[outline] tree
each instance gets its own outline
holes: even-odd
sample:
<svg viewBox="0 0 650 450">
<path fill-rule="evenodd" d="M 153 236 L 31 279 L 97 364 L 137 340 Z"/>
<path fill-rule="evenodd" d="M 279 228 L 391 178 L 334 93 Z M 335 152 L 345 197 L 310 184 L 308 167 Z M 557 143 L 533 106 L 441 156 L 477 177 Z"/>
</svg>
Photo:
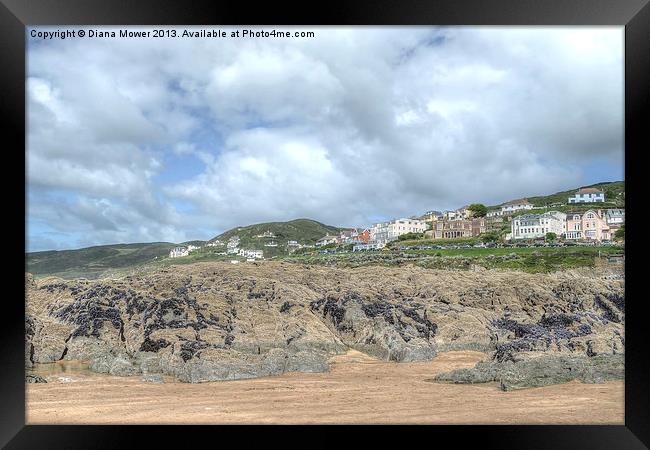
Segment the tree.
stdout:
<svg viewBox="0 0 650 450">
<path fill-rule="evenodd" d="M 548 242 L 552 242 L 556 240 L 557 240 L 557 234 L 552 232 L 548 232 L 547 234 L 546 232 L 545 240 Z"/>
<path fill-rule="evenodd" d="M 473 217 L 482 217 L 486 216 L 487 212 L 487 208 L 485 205 L 481 204 L 470 204 L 467 209 L 472 212 Z"/>
<path fill-rule="evenodd" d="M 625 238 L 625 227 L 624 225 L 620 225 L 622 226 L 618 229 L 616 231 L 614 235 L 615 239 L 620 240 L 624 240 Z"/>
</svg>

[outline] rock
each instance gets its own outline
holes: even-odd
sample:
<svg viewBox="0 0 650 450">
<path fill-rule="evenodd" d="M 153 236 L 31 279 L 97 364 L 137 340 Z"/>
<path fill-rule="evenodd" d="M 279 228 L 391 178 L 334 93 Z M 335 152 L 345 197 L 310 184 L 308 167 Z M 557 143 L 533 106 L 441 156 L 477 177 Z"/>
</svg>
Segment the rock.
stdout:
<svg viewBox="0 0 650 450">
<path fill-rule="evenodd" d="M 112 375 L 123 376 L 127 376 L 135 374 L 139 372 L 139 368 L 134 367 L 131 361 L 126 358 L 122 357 L 115 357 L 110 363 L 109 373 Z"/>
<path fill-rule="evenodd" d="M 624 359 L 622 355 L 609 355 L 590 358 L 583 356 L 576 357 L 555 355 L 551 356 L 546 355 L 538 357 L 522 359 L 515 362 L 510 361 L 502 363 L 493 361 L 487 362 L 479 362 L 475 367 L 470 369 L 465 368 L 439 374 L 431 381 L 448 382 L 462 384 L 467 384 L 493 382 L 499 382 L 502 390 L 507 391 L 518 389 L 556 384 L 577 380 L 587 383 L 600 383 L 610 380 L 624 379 Z"/>
<path fill-rule="evenodd" d="M 26 383 L 47 383 L 47 380 L 41 376 L 28 374 L 27 376 L 26 374 Z"/>
<path fill-rule="evenodd" d="M 216 381 L 278 375 L 289 371 L 324 372 L 331 357 L 352 348 L 385 360 L 400 362 L 431 360 L 438 352 L 453 350 L 476 350 L 491 353 L 494 359 L 475 369 L 455 375 L 455 380 L 504 380 L 504 387 L 542 382 L 531 379 L 526 360 L 542 355 L 590 358 L 625 355 L 625 325 L 624 278 L 603 277 L 596 271 L 538 274 L 489 270 L 470 271 L 442 270 L 414 266 L 408 253 L 396 259 L 394 267 L 367 266 L 350 268 L 282 264 L 269 261 L 261 266 L 204 263 L 144 271 L 130 277 L 93 280 L 26 279 L 27 298 L 25 364 L 65 360 L 88 361 L 91 371 L 121 376 L 140 373 L 173 375 L 186 382 Z M 584 380 L 601 380 L 617 372 L 616 365 L 599 365 L 593 360 L 580 369 Z M 554 362 L 548 378 L 562 381 L 564 363 Z M 358 256 L 362 258 L 384 258 L 383 254 Z M 465 258 L 456 258 L 459 265 L 471 262 Z"/>
</svg>

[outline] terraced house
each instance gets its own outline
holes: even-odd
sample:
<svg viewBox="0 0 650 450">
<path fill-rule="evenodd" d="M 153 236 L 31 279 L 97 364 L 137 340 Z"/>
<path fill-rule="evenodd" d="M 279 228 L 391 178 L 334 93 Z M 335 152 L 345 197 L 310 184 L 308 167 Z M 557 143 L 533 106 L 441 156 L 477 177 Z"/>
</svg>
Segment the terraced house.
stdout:
<svg viewBox="0 0 650 450">
<path fill-rule="evenodd" d="M 455 220 L 446 220 L 435 222 L 432 236 L 435 239 L 448 239 L 472 237 L 478 236 L 480 234 L 486 232 L 486 219 L 483 217 L 479 218 L 475 218 Z"/>
<path fill-rule="evenodd" d="M 584 212 L 576 211 L 567 213 L 566 234 L 566 239 L 575 240 L 594 240 L 598 241 L 611 239 L 612 231 L 607 222 L 606 217 L 601 210 L 589 210 Z"/>
<path fill-rule="evenodd" d="M 370 241 L 373 243 L 386 243 L 395 240 L 401 235 L 409 233 L 423 233 L 426 229 L 426 224 L 423 220 L 402 218 L 384 222 L 377 223 L 373 225 L 370 231 Z"/>
<path fill-rule="evenodd" d="M 554 233 L 559 237 L 565 233 L 567 220 L 567 215 L 558 211 L 550 211 L 542 214 L 525 214 L 513 218 L 511 224 L 511 235 L 512 239 L 532 239 L 545 237 L 547 233 Z"/>
<path fill-rule="evenodd" d="M 601 189 L 593 188 L 581 188 L 572 196 L 568 198 L 568 203 L 584 203 L 605 202 L 605 193 Z"/>
<path fill-rule="evenodd" d="M 188 248 L 184 247 L 174 247 L 170 252 L 169 256 L 170 258 L 174 258 L 188 256 L 189 252 Z"/>
<path fill-rule="evenodd" d="M 526 198 L 521 198 L 523 199 L 518 199 L 507 202 L 501 205 L 501 211 L 502 215 L 512 214 L 517 211 L 533 209 L 533 204 L 529 202 Z"/>
</svg>

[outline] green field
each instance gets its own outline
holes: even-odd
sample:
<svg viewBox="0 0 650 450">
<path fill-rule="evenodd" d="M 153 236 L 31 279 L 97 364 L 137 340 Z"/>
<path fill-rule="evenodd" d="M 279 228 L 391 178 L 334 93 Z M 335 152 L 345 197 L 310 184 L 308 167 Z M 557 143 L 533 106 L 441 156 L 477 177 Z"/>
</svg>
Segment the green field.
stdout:
<svg viewBox="0 0 650 450">
<path fill-rule="evenodd" d="M 238 259 L 244 259 L 234 255 L 216 255 L 226 250 L 225 245 L 216 247 L 204 247 L 191 253 L 186 257 L 169 259 L 169 252 L 174 247 L 191 245 L 200 246 L 206 245 L 206 241 L 189 241 L 179 244 L 165 242 L 106 245 L 73 250 L 34 252 L 26 254 L 26 270 L 37 277 L 54 275 L 66 278 L 93 278 L 123 274 L 143 266 L 157 267 L 161 265 L 178 264 L 189 264 L 193 262 Z M 210 242 L 219 239 L 223 242 L 234 236 L 240 237 L 239 248 L 263 250 L 265 258 L 279 257 L 287 255 L 287 241 L 294 240 L 303 245 L 312 245 L 319 239 L 327 234 L 338 234 L 341 229 L 307 219 L 298 219 L 286 222 L 270 222 L 235 228 L 213 238 Z M 261 238 L 257 236 L 269 230 L 275 234 L 275 238 Z M 272 241 L 276 243 L 277 247 L 268 247 L 264 245 Z"/>
<path fill-rule="evenodd" d="M 474 265 L 490 269 L 509 269 L 535 273 L 545 273 L 582 267 L 594 267 L 597 258 L 613 254 L 623 254 L 624 248 L 616 246 L 604 246 L 600 247 L 574 247 L 506 248 L 478 248 L 456 249 L 387 251 L 328 254 L 313 253 L 308 255 L 285 257 L 285 261 L 296 263 L 345 267 L 355 267 L 375 265 L 392 266 L 401 266 L 409 264 L 431 269 L 471 269 Z"/>
<path fill-rule="evenodd" d="M 94 277 L 110 270 L 127 268 L 154 261 L 167 257 L 171 249 L 178 244 L 160 242 L 154 243 L 121 244 L 100 246 L 72 250 L 34 252 L 26 254 L 26 270 L 36 276 L 56 275 L 69 278 L 78 277 Z"/>
<path fill-rule="evenodd" d="M 616 181 L 614 182 L 605 182 L 581 187 L 592 187 L 602 189 L 605 193 L 605 199 L 610 205 L 604 207 L 623 207 L 625 202 L 625 185 L 623 181 Z M 527 197 L 529 202 L 531 202 L 534 206 L 541 207 L 556 203 L 566 204 L 568 201 L 568 197 L 573 195 L 579 189 L 575 188 L 570 190 L 558 192 L 550 195 L 542 196 L 531 196 Z"/>
</svg>

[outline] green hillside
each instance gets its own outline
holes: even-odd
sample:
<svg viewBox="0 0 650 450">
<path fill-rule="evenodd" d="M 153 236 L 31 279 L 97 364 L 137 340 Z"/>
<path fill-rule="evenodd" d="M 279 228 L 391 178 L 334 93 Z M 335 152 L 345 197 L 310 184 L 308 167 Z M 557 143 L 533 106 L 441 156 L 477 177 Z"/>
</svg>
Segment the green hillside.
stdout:
<svg viewBox="0 0 650 450">
<path fill-rule="evenodd" d="M 127 268 L 155 261 L 168 256 L 170 249 L 178 244 L 163 242 L 149 243 L 121 244 L 98 246 L 72 250 L 33 252 L 26 254 L 27 271 L 37 276 L 50 275 L 55 275 L 68 278 L 78 276 L 92 278 L 98 276 L 110 270 Z"/>
<path fill-rule="evenodd" d="M 537 207 L 541 207 L 556 204 L 568 204 L 568 197 L 574 194 L 581 188 L 593 187 L 602 189 L 605 193 L 605 197 L 606 203 L 602 206 L 611 207 L 624 207 L 625 195 L 625 186 L 623 181 L 618 181 L 614 182 L 606 182 L 598 183 L 586 186 L 581 186 L 570 190 L 558 192 L 544 196 L 535 196 L 527 197 L 528 201 Z M 497 205 L 489 207 L 491 209 L 496 209 Z"/>
<path fill-rule="evenodd" d="M 210 240 L 209 243 L 218 240 L 225 243 L 229 239 L 236 236 L 240 239 L 239 247 L 246 249 L 260 249 L 264 251 L 265 258 L 286 253 L 286 245 L 289 240 L 294 240 L 303 245 L 312 245 L 319 239 L 328 234 L 339 234 L 341 228 L 326 225 L 316 221 L 308 219 L 296 219 L 286 222 L 273 222 L 256 224 L 243 227 L 234 228 L 219 235 Z M 259 237 L 268 231 L 272 233 L 275 237 Z M 264 244 L 277 243 L 277 247 L 269 247 Z"/>
</svg>

